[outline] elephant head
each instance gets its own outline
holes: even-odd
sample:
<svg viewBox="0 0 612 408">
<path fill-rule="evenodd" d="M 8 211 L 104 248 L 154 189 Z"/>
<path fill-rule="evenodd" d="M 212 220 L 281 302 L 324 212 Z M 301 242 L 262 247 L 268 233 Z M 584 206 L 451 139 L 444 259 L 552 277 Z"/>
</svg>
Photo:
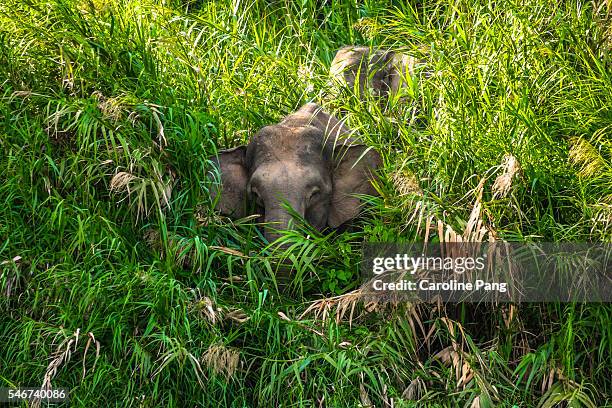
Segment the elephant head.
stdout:
<svg viewBox="0 0 612 408">
<path fill-rule="evenodd" d="M 242 217 L 248 215 L 249 209 L 255 207 L 258 214 L 262 214 L 266 226 L 264 234 L 270 243 L 279 237 L 278 230 L 289 229 L 291 216 L 286 208 L 286 204 L 319 231 L 329 226 L 335 228 L 356 217 L 360 210 L 360 201 L 356 194 L 376 195 L 376 191 L 371 183 L 372 172 L 380 166 L 381 158 L 377 152 L 360 144 L 356 144 L 345 125 L 313 103 L 309 103 L 287 117 L 278 124 L 264 127 L 251 138 L 248 144 L 231 149 L 220 151 L 214 159 L 219 170 L 221 186 L 211 194 L 218 210 L 224 215 Z"/>
<path fill-rule="evenodd" d="M 385 97 L 398 93 L 406 84 L 405 79 L 407 75 L 412 75 L 415 69 L 416 59 L 408 55 L 392 51 L 388 51 L 362 46 L 346 46 L 337 51 L 330 67 L 330 73 L 335 85 L 346 86 L 353 90 L 357 84 L 358 97 L 362 98 L 369 92 L 378 97 Z"/>
</svg>

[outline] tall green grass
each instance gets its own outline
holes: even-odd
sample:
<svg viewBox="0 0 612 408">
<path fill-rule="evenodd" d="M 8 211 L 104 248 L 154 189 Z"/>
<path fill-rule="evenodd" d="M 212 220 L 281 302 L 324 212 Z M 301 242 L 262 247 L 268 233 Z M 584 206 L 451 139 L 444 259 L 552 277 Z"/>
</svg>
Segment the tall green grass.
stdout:
<svg viewBox="0 0 612 408">
<path fill-rule="evenodd" d="M 611 404 L 611 306 L 598 304 L 447 305 L 365 305 L 357 299 L 361 242 L 424 240 L 425 223 L 436 220 L 455 231 L 464 230 L 475 202 L 482 204 L 482 217 L 497 240 L 612 241 L 612 153 L 611 8 L 603 2 L 516 1 L 350 2 L 283 1 L 7 0 L 0 9 L 0 386 L 38 386 L 46 382 L 70 389 L 72 406 L 392 406 L 605 406 Z M 214 149 L 242 144 L 260 127 L 275 122 L 307 101 L 325 101 L 326 108 L 339 114 L 385 157 L 379 185 L 381 198 L 374 198 L 357 231 L 322 235 L 304 228 L 284 234 L 287 252 L 266 243 L 252 219 L 229 220 L 212 212 L 206 176 Z M 409 87 L 383 107 L 376 101 L 361 102 L 348 92 L 330 98 L 327 70 L 336 50 L 347 43 L 402 49 L 420 60 Z M 494 181 L 504 172 L 504 157 L 514 157 L 518 167 L 505 193 L 495 195 Z M 276 266 L 292 261 L 296 277 L 286 290 L 277 290 Z M 433 228 L 428 239 L 441 239 Z"/>
</svg>

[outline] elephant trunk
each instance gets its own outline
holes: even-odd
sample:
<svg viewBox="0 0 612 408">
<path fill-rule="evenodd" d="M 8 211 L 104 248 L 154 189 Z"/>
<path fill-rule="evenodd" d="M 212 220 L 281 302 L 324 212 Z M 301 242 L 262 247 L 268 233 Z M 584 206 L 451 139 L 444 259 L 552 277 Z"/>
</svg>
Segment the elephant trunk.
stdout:
<svg viewBox="0 0 612 408">
<path fill-rule="evenodd" d="M 265 213 L 265 220 L 266 226 L 264 232 L 264 234 L 268 242 L 273 242 L 282 236 L 282 231 L 292 229 L 292 217 L 287 210 L 280 205 L 277 205 L 270 208 L 266 208 Z M 300 216 L 304 216 L 304 211 L 301 205 L 297 204 L 297 203 L 293 205 L 289 203 L 292 207 Z"/>
<path fill-rule="evenodd" d="M 291 214 L 281 206 L 276 206 L 269 209 L 266 207 L 265 217 L 264 217 L 266 225 L 264 229 L 264 235 L 270 244 L 283 236 L 282 231 L 290 229 L 293 227 Z M 276 266 L 276 281 L 282 291 L 288 290 L 291 280 L 292 262 L 287 258 Z M 288 243 L 283 243 L 278 246 L 282 250 L 286 249 L 291 245 Z M 304 216 L 299 210 L 299 208 L 293 207 L 300 215 Z"/>
</svg>

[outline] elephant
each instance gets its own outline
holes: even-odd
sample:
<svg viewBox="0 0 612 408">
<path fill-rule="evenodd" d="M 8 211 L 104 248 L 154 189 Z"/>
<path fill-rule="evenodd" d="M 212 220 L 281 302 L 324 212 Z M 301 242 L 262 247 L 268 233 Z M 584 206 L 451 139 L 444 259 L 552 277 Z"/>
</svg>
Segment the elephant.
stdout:
<svg viewBox="0 0 612 408">
<path fill-rule="evenodd" d="M 358 142 L 346 125 L 314 103 L 308 103 L 295 112 L 285 117 L 280 123 L 263 127 L 244 145 L 221 151 L 211 160 L 219 172 L 210 194 L 217 210 L 224 215 L 237 218 L 246 217 L 252 210 L 262 215 L 265 225 L 263 233 L 269 243 L 279 238 L 283 230 L 290 228 L 292 217 L 286 208 L 287 204 L 313 227 L 320 231 L 330 227 L 336 229 L 359 215 L 361 204 L 360 199 L 355 194 L 378 195 L 372 183 L 382 158 L 378 152 Z"/>
<path fill-rule="evenodd" d="M 334 85 L 347 86 L 353 91 L 357 82 L 357 94 L 362 100 L 369 91 L 376 97 L 386 97 L 397 94 L 406 84 L 406 76 L 414 74 L 416 59 L 408 55 L 393 51 L 386 51 L 363 46 L 345 46 L 337 52 L 330 66 L 330 75 Z"/>
</svg>

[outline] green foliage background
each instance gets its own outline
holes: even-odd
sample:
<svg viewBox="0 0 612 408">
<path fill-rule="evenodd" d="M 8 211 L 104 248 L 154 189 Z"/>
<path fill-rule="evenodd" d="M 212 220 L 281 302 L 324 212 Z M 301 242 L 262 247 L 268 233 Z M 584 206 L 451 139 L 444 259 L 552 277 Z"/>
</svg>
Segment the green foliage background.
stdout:
<svg viewBox="0 0 612 408">
<path fill-rule="evenodd" d="M 509 241 L 612 241 L 612 58 L 612 9 L 604 2 L 437 0 L 428 2 L 235 0 L 231 1 L 5 0 L 0 9 L 0 387 L 38 386 L 46 382 L 70 389 L 72 406 L 391 406 L 604 406 L 612 404 L 611 310 L 606 304 L 525 304 L 517 306 L 455 305 L 364 305 L 354 299 L 361 241 L 423 240 L 424 223 L 432 218 L 459 232 L 465 228 L 475 201 L 480 201 L 490 234 Z M 325 236 L 289 231 L 283 239 L 292 247 L 284 253 L 265 243 L 252 220 L 231 221 L 212 212 L 205 172 L 214 149 L 242 144 L 260 127 L 275 122 L 309 100 L 323 102 L 327 109 L 340 115 L 385 157 L 379 191 L 358 231 Z M 375 101 L 360 102 L 349 92 L 330 99 L 327 69 L 337 49 L 349 43 L 403 49 L 421 61 L 406 92 L 383 107 Z M 492 186 L 506 154 L 521 165 L 507 195 L 493 197 Z M 273 271 L 280 257 L 294 261 L 294 281 L 289 292 L 278 292 Z M 312 301 L 324 298 L 330 317 L 304 312 Z"/>
</svg>

